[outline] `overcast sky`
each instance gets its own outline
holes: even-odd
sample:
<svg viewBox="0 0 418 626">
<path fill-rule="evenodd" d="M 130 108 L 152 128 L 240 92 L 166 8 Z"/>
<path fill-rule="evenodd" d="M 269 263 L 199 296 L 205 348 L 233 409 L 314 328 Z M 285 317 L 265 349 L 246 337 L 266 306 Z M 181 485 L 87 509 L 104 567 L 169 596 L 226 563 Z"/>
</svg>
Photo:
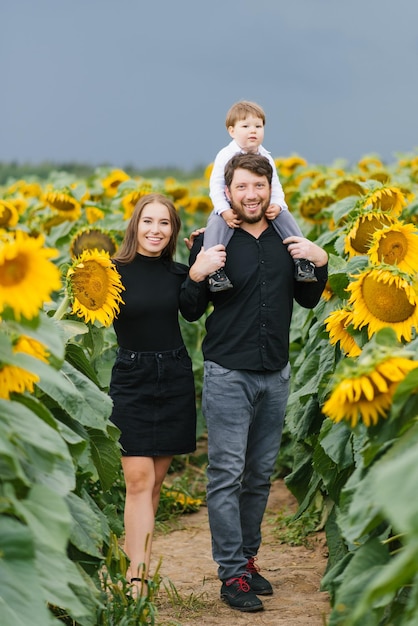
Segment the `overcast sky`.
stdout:
<svg viewBox="0 0 418 626">
<path fill-rule="evenodd" d="M 418 144 L 418 1 L 410 0 L 205 0 L 1 0 L 0 15 L 0 160 L 38 163 L 45 160 L 140 167 L 173 166 L 189 169 L 212 162 L 216 152 L 230 140 L 223 121 L 230 104 L 241 99 L 254 100 L 264 107 L 267 118 L 264 146 L 276 157 L 298 154 L 310 162 L 329 164 L 340 157 L 352 163 L 366 154 L 376 153 L 389 163 L 399 153 L 416 151 Z"/>
</svg>

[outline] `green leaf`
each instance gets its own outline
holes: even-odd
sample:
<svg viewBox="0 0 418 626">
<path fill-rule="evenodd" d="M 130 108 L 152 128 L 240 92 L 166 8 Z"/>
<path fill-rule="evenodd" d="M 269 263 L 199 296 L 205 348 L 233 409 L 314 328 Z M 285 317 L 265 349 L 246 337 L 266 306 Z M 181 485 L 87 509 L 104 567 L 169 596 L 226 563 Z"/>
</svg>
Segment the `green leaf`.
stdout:
<svg viewBox="0 0 418 626">
<path fill-rule="evenodd" d="M 345 569 L 343 579 L 337 591 L 334 606 L 329 621 L 329 626 L 335 626 L 338 624 L 350 624 L 358 626 L 378 626 L 379 622 L 379 615 L 372 613 L 372 606 L 368 604 L 361 618 L 360 622 L 348 620 L 343 622 L 352 615 L 369 581 L 378 575 L 389 560 L 389 554 L 387 549 L 378 540 L 372 540 L 357 549 L 352 559 L 350 560 Z"/>
<path fill-rule="evenodd" d="M 90 362 L 87 358 L 81 346 L 72 343 L 68 343 L 66 347 L 66 360 L 75 368 L 86 376 L 91 380 L 100 388 L 100 383 L 97 376 L 95 371 Z"/>
<path fill-rule="evenodd" d="M 54 550 L 49 546 L 43 546 L 38 551 L 36 556 L 37 560 L 38 576 L 42 589 L 43 601 L 66 610 L 71 617 L 81 626 L 96 626 L 96 608 L 98 604 L 98 591 L 91 580 L 86 577 L 80 568 L 67 557 L 63 557 L 62 553 Z M 29 621 L 25 626 L 33 624 Z"/>
<path fill-rule="evenodd" d="M 42 313 L 36 318 L 37 322 L 36 326 L 23 324 L 16 322 L 9 322 L 8 327 L 10 330 L 18 335 L 26 335 L 42 343 L 54 357 L 61 361 L 64 356 L 64 342 L 60 328 L 54 320 L 46 315 Z"/>
<path fill-rule="evenodd" d="M 115 428 L 112 432 L 114 437 L 111 439 L 108 434 L 93 429 L 89 429 L 89 440 L 92 459 L 98 474 L 103 490 L 107 490 L 111 488 L 114 482 L 119 474 L 121 458 L 120 448 L 117 442 L 120 431 Z"/>
<path fill-rule="evenodd" d="M 100 550 L 103 540 L 101 533 L 101 526 L 100 521 L 91 508 L 86 502 L 74 493 L 69 493 L 66 499 L 68 505 L 70 509 L 73 520 L 73 526 L 71 536 L 71 541 L 79 551 L 97 558 L 101 558 L 101 554 Z"/>
<path fill-rule="evenodd" d="M 52 398 L 73 418 L 85 426 L 106 430 L 108 418 L 111 414 L 112 404 L 110 397 L 99 389 L 92 381 L 67 362 L 64 361 L 61 372 L 43 370 L 38 386 L 43 392 Z"/>
<path fill-rule="evenodd" d="M 20 480 L 24 485 L 29 485 L 30 482 L 25 474 L 20 461 L 17 457 L 16 452 L 16 447 L 15 443 L 12 443 L 13 435 L 12 429 L 0 421 L 0 474 L 2 482 Z"/>
<path fill-rule="evenodd" d="M 0 520 L 0 604 L 1 626 L 53 626 L 56 622 L 47 609 L 43 596 L 35 561 L 35 551 L 32 536 L 29 529 L 16 520 L 1 515 Z"/>
<path fill-rule="evenodd" d="M 418 471 L 417 459 L 418 455 L 417 428 L 415 432 L 409 431 L 395 443 L 390 452 L 376 465 L 371 480 L 371 487 L 374 491 L 375 500 L 380 504 L 396 529 L 409 535 L 418 541 L 418 501 L 417 497 Z"/>
<path fill-rule="evenodd" d="M 70 533 L 72 522 L 68 508 L 63 498 L 48 487 L 35 484 L 30 491 L 26 499 L 22 500 L 13 499 L 13 503 L 16 514 L 23 520 L 30 529 L 37 545 L 42 544 L 50 545 L 53 550 L 61 551 L 64 556 Z"/>
<path fill-rule="evenodd" d="M 362 626 L 363 622 L 361 621 L 371 605 L 379 605 L 383 606 L 388 605 L 396 593 L 404 586 L 411 583 L 416 576 L 417 571 L 418 553 L 418 543 L 415 539 L 414 542 L 410 543 L 398 554 L 387 563 L 384 568 L 374 569 L 374 572 L 368 570 L 369 578 L 364 586 L 363 592 L 357 599 L 357 605 L 353 614 L 353 623 Z M 347 571 L 347 576 L 351 573 Z"/>
<path fill-rule="evenodd" d="M 383 518 L 382 509 L 376 499 L 373 477 L 376 468 L 372 467 L 367 473 L 363 468 L 357 468 L 346 482 L 341 494 L 340 505 L 340 510 L 338 516 L 338 522 L 342 533 L 346 540 L 353 544 L 358 544 L 364 542 L 367 535 L 369 533 L 381 523 Z"/>
<path fill-rule="evenodd" d="M 25 473 L 32 481 L 51 484 L 57 478 L 55 473 L 58 472 L 60 481 L 56 486 L 61 490 L 67 491 L 73 486 L 74 472 L 72 460 L 67 447 L 58 432 L 45 423 L 36 415 L 25 406 L 17 402 L 0 400 L 0 419 L 4 426 L 9 431 L 8 439 L 13 441 L 15 445 L 15 454 L 25 469 Z M 62 481 L 65 475 L 69 476 Z M 61 474 L 64 469 L 64 476 Z"/>
<path fill-rule="evenodd" d="M 353 464 L 353 456 L 351 444 L 351 431 L 345 424 L 341 423 L 336 424 L 329 420 L 325 421 L 319 437 L 319 443 L 327 455 L 335 463 L 339 470 L 349 467 Z"/>
</svg>

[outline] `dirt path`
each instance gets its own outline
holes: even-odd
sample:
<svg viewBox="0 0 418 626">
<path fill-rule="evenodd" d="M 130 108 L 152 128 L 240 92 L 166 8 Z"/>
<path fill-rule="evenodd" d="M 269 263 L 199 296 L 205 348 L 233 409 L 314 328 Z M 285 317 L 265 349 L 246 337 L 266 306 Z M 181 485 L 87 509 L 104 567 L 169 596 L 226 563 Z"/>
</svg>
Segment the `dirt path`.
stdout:
<svg viewBox="0 0 418 626">
<path fill-rule="evenodd" d="M 161 556 L 162 560 L 160 571 L 163 581 L 158 599 L 159 615 L 158 626 L 324 626 L 329 609 L 328 594 L 319 591 L 320 582 L 326 566 L 326 544 L 322 533 L 314 535 L 309 548 L 299 546 L 295 547 L 280 543 L 274 533 L 274 521 L 278 513 L 284 510 L 287 514 L 296 510 L 296 502 L 281 479 L 273 484 L 263 524 L 263 541 L 258 557 L 258 563 L 263 573 L 273 584 L 274 596 L 262 598 L 266 610 L 248 615 L 229 608 L 219 598 L 220 583 L 216 574 L 217 567 L 212 558 L 206 506 L 196 512 L 180 519 L 181 528 L 168 534 L 157 534 L 153 548 L 154 568 Z M 170 580 L 178 594 L 177 602 L 171 602 Z"/>
</svg>

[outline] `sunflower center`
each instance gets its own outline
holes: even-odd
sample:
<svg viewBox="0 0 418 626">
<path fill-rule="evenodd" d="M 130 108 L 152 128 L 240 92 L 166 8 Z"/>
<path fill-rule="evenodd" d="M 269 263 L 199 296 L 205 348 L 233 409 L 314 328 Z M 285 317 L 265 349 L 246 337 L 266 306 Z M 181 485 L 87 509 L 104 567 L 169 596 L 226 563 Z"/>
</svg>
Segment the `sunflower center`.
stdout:
<svg viewBox="0 0 418 626">
<path fill-rule="evenodd" d="M 361 220 L 358 226 L 355 236 L 350 239 L 351 245 L 355 251 L 361 254 L 366 254 L 369 248 L 372 237 L 375 231 L 381 229 L 383 225 L 388 225 L 392 223 L 389 217 L 382 215 L 380 216 L 372 216 L 370 220 L 366 217 L 361 218 Z"/>
<path fill-rule="evenodd" d="M 55 208 L 59 211 L 65 212 L 74 210 L 74 203 L 69 200 L 65 199 L 55 199 L 53 203 L 54 208 Z"/>
<path fill-rule="evenodd" d="M 74 294 L 81 304 L 90 310 L 98 310 L 105 304 L 108 294 L 109 283 L 106 268 L 92 259 L 83 263 L 83 267 L 79 266 L 73 276 L 72 281 Z"/>
<path fill-rule="evenodd" d="M 97 230 L 91 230 L 78 235 L 73 242 L 73 255 L 76 257 L 82 254 L 83 251 L 87 249 L 94 250 L 94 249 L 107 251 L 111 257 L 116 252 L 116 246 L 109 235 Z"/>
<path fill-rule="evenodd" d="M 388 264 L 399 264 L 405 257 L 408 250 L 408 244 L 406 238 L 403 233 L 390 231 L 382 238 L 379 244 L 378 253 L 379 262 L 380 260 Z"/>
<path fill-rule="evenodd" d="M 21 282 L 27 274 L 28 270 L 28 262 L 26 256 L 20 255 L 19 256 L 7 261 L 0 266 L 0 285 L 6 287 L 15 286 Z"/>
<path fill-rule="evenodd" d="M 0 227 L 4 227 L 8 226 L 10 219 L 12 216 L 11 210 L 7 207 L 3 205 L 4 206 L 0 206 Z"/>
<path fill-rule="evenodd" d="M 362 291 L 364 301 L 369 311 L 378 319 L 386 323 L 397 323 L 402 322 L 410 318 L 415 309 L 415 305 L 410 303 L 404 290 L 399 288 L 393 283 L 392 284 L 379 282 L 373 277 L 368 276 L 363 280 Z"/>
</svg>

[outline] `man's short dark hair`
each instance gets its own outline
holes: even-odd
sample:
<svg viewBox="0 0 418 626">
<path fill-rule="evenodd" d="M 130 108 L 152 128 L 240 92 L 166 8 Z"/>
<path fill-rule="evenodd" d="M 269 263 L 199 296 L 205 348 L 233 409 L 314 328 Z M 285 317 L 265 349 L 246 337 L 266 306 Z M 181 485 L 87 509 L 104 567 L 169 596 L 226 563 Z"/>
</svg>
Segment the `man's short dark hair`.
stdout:
<svg viewBox="0 0 418 626">
<path fill-rule="evenodd" d="M 256 154 L 247 154 L 241 153 L 233 156 L 226 165 L 224 171 L 225 183 L 229 190 L 231 185 L 233 176 L 236 169 L 245 169 L 260 176 L 266 176 L 270 186 L 271 185 L 273 172 L 272 166 L 266 157 Z"/>
</svg>

